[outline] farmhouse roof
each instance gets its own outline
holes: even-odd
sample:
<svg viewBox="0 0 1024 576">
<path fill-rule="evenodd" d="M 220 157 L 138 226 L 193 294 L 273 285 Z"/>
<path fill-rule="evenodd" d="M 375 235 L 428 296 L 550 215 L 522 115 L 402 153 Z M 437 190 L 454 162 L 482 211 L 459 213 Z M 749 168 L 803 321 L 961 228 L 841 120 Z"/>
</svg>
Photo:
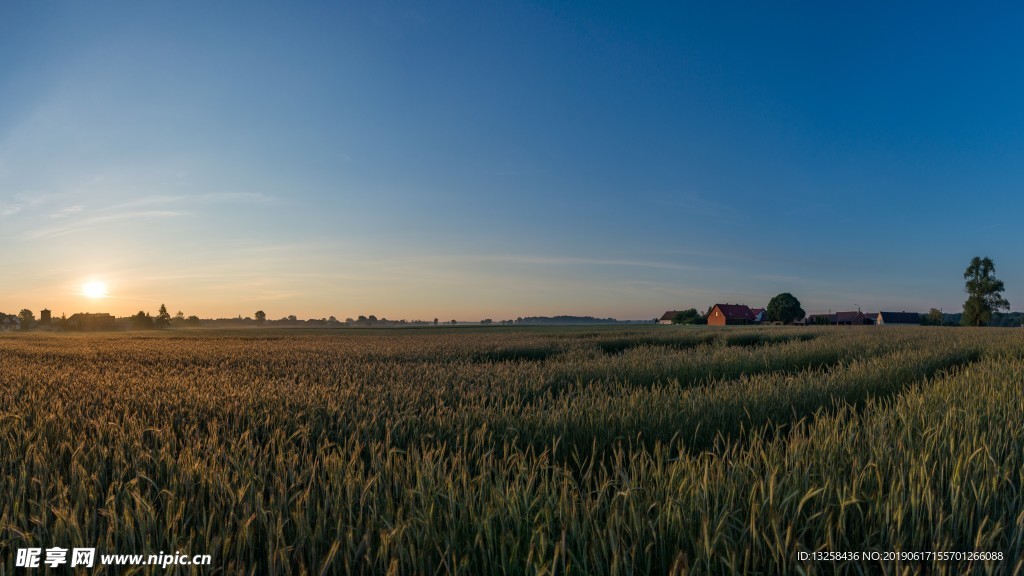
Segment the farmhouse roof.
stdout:
<svg viewBox="0 0 1024 576">
<path fill-rule="evenodd" d="M 675 315 L 679 313 L 680 312 L 673 310 L 669 310 L 671 311 L 666 311 L 660 319 L 660 320 L 664 321 L 665 320 L 670 320 L 674 319 Z"/>
<path fill-rule="evenodd" d="M 751 309 L 745 305 L 723 304 L 717 304 L 715 305 L 727 320 L 743 320 L 752 321 L 755 319 L 755 315 Z"/>
<path fill-rule="evenodd" d="M 848 312 L 836 312 L 834 316 L 834 323 L 862 323 L 865 316 L 862 312 L 856 311 L 850 311 Z"/>
<path fill-rule="evenodd" d="M 104 320 L 110 318 L 108 319 L 113 319 L 112 315 L 108 313 L 76 313 L 68 318 L 69 320 L 86 319 L 100 319 Z"/>
<path fill-rule="evenodd" d="M 884 324 L 920 324 L 920 314 L 909 312 L 878 312 Z"/>
</svg>

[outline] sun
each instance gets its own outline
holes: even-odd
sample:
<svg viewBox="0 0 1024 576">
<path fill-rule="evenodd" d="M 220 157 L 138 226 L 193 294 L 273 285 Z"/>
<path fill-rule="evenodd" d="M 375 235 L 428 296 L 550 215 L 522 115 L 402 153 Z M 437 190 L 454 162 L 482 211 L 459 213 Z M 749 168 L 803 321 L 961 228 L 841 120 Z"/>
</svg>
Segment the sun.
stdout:
<svg viewBox="0 0 1024 576">
<path fill-rule="evenodd" d="M 105 297 L 107 294 L 107 289 L 105 283 L 98 281 L 91 281 L 84 284 L 82 288 L 82 294 L 89 298 L 96 299 Z"/>
</svg>

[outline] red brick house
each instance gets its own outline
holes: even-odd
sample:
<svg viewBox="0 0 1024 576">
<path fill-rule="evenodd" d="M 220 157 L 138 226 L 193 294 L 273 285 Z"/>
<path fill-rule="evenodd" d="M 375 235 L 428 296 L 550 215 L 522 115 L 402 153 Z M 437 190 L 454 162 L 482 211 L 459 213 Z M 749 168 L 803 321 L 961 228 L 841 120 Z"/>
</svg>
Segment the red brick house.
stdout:
<svg viewBox="0 0 1024 576">
<path fill-rule="evenodd" d="M 709 312 L 707 318 L 707 325 L 732 325 L 751 324 L 755 323 L 755 314 L 748 306 L 744 305 L 722 304 L 715 304 Z"/>
</svg>

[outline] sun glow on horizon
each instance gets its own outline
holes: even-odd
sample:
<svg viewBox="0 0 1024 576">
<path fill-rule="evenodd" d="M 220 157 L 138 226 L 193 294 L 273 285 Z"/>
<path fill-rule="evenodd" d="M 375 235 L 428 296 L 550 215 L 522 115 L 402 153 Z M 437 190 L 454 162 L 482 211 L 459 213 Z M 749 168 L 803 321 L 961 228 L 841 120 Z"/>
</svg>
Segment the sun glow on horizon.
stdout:
<svg viewBox="0 0 1024 576">
<path fill-rule="evenodd" d="M 105 297 L 107 294 L 107 289 L 105 283 L 98 281 L 89 281 L 82 286 L 82 294 L 87 297 L 93 299 L 97 299 Z"/>
</svg>

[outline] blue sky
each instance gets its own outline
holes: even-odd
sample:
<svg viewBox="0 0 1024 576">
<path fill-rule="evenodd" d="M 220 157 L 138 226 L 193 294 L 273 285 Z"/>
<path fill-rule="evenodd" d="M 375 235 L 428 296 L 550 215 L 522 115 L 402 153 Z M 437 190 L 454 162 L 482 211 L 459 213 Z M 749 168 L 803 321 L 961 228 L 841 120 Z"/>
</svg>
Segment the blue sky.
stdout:
<svg viewBox="0 0 1024 576">
<path fill-rule="evenodd" d="M 664 311 L 733 301 L 762 306 L 778 292 L 793 292 L 810 312 L 856 308 L 959 311 L 964 299 L 962 273 L 973 255 L 991 255 L 1015 310 L 1024 304 L 1024 265 L 1018 253 L 1024 171 L 1024 46 L 1021 10 L 1011 5 L 980 8 L 924 3 L 825 6 L 821 3 L 749 4 L 500 3 L 24 2 L 0 5 L 0 308 L 128 313 L 166 306 L 202 317 L 248 315 L 261 308 L 270 316 L 496 319 L 559 313 L 649 319 Z M 105 282 L 109 296 L 100 302 L 80 295 L 85 281 Z"/>
</svg>

